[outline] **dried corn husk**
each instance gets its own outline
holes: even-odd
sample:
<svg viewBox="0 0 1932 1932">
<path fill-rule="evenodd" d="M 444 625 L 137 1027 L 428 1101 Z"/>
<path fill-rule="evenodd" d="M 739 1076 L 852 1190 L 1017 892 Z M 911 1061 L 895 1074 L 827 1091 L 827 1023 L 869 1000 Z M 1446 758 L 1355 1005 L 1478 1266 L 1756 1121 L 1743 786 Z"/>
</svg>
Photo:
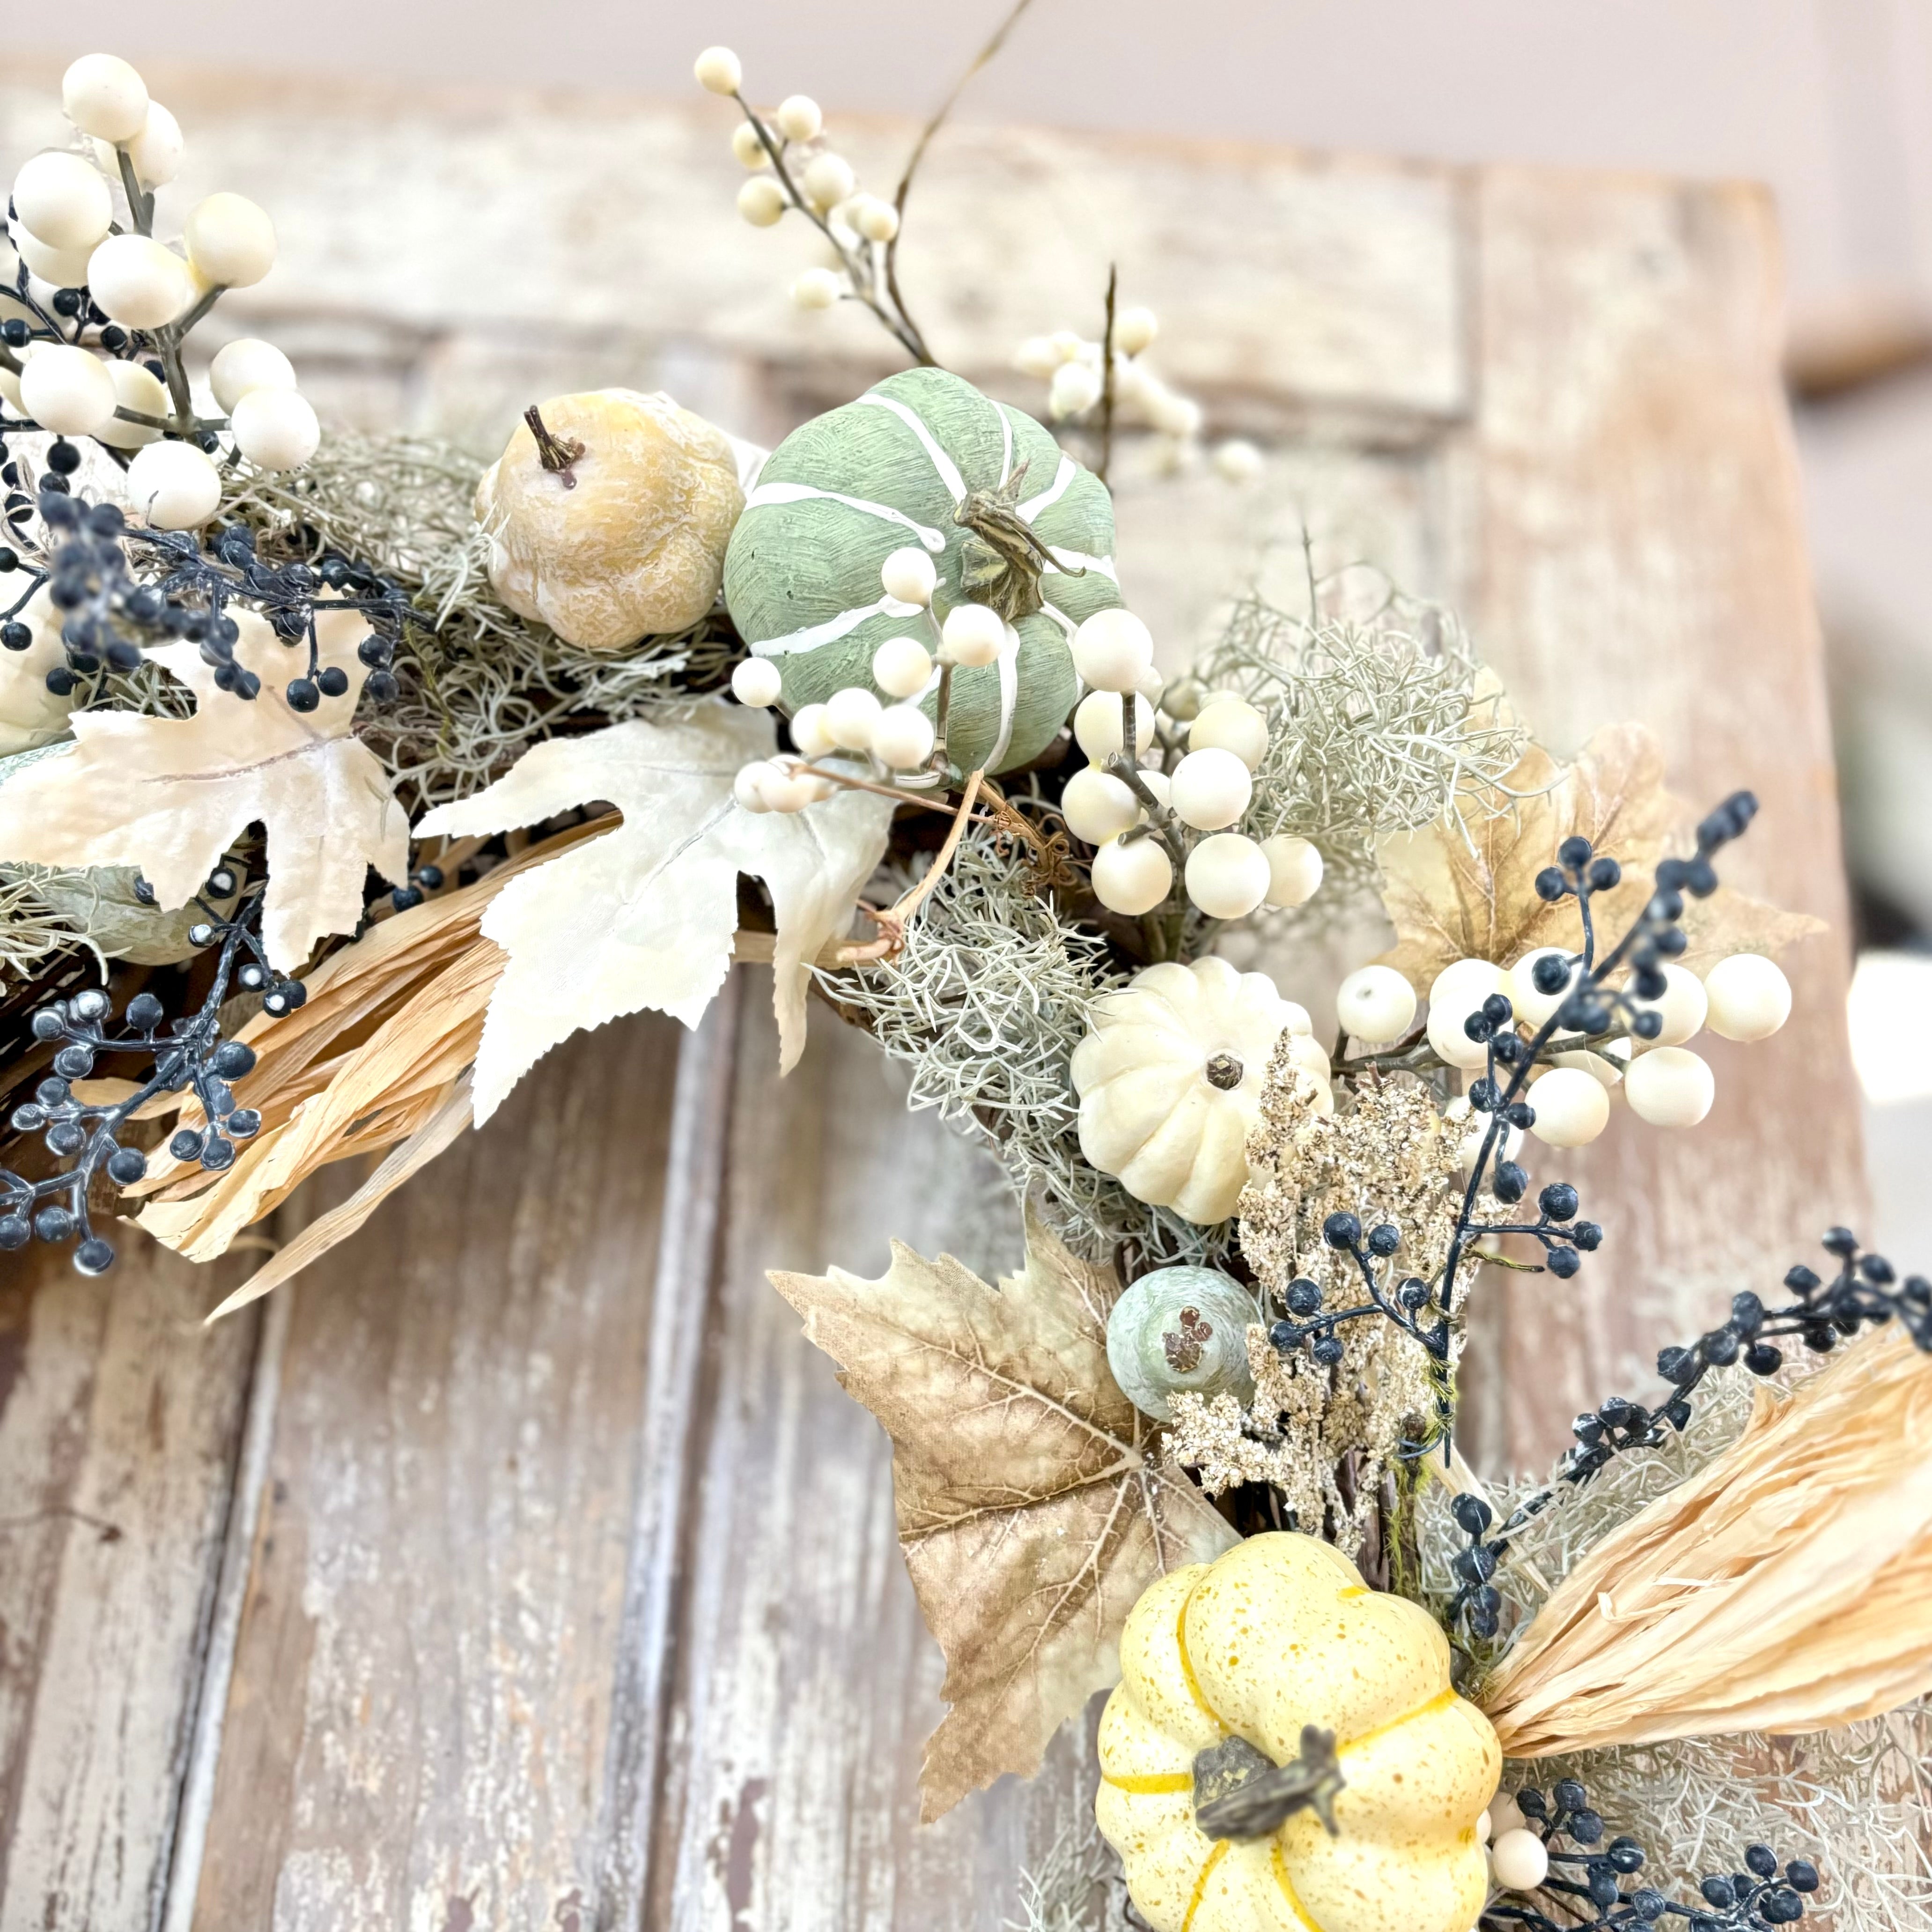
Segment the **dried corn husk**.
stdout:
<svg viewBox="0 0 1932 1932">
<path fill-rule="evenodd" d="M 163 1243 L 197 1262 L 223 1254 L 241 1232 L 274 1210 L 308 1176 L 330 1162 L 403 1144 L 352 1200 L 326 1218 L 326 1233 L 302 1237 L 306 1259 L 354 1230 L 383 1197 L 453 1139 L 469 1120 L 469 1078 L 490 996 L 502 972 L 506 956 L 478 931 L 485 909 L 512 878 L 610 825 L 607 819 L 532 845 L 476 882 L 388 920 L 328 959 L 309 977 L 306 1004 L 280 1020 L 258 1016 L 237 1036 L 256 1049 L 257 1066 L 237 1085 L 238 1098 L 262 1114 L 262 1126 L 226 1170 L 213 1174 L 160 1152 L 130 1193 L 148 1198 L 139 1224 Z M 199 1126 L 203 1117 L 191 1096 L 169 1096 L 146 1112 Z M 238 1306 L 295 1270 L 279 1257 L 223 1306 Z"/>
<path fill-rule="evenodd" d="M 1726 1452 L 1595 1545 L 1544 1605 L 1486 1687 L 1482 1701 L 1508 1756 L 1531 1757 L 1675 1738 L 1750 1730 L 1785 1735 L 1834 1728 L 1888 1710 L 1932 1689 L 1932 1359 L 1895 1324 L 1871 1334 L 1790 1394 L 1761 1389 L 1746 1432 Z"/>
</svg>

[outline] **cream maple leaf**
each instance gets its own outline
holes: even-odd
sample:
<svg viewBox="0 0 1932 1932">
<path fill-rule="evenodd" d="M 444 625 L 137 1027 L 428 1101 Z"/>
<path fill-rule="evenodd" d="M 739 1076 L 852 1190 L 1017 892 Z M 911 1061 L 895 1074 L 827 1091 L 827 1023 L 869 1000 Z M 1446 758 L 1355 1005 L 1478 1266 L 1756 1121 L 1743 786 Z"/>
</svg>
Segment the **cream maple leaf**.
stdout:
<svg viewBox="0 0 1932 1932">
<path fill-rule="evenodd" d="M 262 936 L 271 963 L 281 970 L 299 968 L 320 937 L 354 931 L 363 917 L 367 869 L 400 884 L 407 875 L 408 821 L 379 760 L 349 734 L 365 670 L 356 652 L 368 627 L 353 611 L 318 616 L 319 668 L 339 667 L 350 680 L 346 692 L 302 715 L 286 704 L 284 687 L 305 664 L 305 654 L 284 645 L 258 614 L 236 610 L 236 660 L 262 680 L 258 696 L 246 701 L 219 689 L 196 645 L 184 641 L 152 649 L 146 656 L 194 693 L 197 709 L 188 719 L 106 710 L 75 714 L 72 747 L 39 757 L 0 783 L 0 862 L 79 868 L 137 866 L 164 910 L 184 906 L 201 890 L 232 842 L 253 822 L 265 826 L 268 873 Z"/>
<path fill-rule="evenodd" d="M 481 928 L 510 960 L 491 1000 L 476 1066 L 476 1117 L 482 1123 L 537 1059 L 574 1033 L 644 1009 L 663 1011 L 693 1028 L 723 984 L 731 961 L 740 872 L 764 879 L 775 906 L 774 995 L 784 1071 L 803 1050 L 809 968 L 820 946 L 847 928 L 860 892 L 884 853 L 893 803 L 877 794 L 845 789 L 797 814 L 751 814 L 734 802 L 732 782 L 742 765 L 773 752 L 776 732 L 770 713 L 708 701 L 666 723 L 634 718 L 583 737 L 536 745 L 502 778 L 470 799 L 436 807 L 418 824 L 418 836 L 486 835 L 524 826 L 592 801 L 610 800 L 622 812 L 622 826 L 534 870 L 508 887 L 492 904 Z"/>
</svg>

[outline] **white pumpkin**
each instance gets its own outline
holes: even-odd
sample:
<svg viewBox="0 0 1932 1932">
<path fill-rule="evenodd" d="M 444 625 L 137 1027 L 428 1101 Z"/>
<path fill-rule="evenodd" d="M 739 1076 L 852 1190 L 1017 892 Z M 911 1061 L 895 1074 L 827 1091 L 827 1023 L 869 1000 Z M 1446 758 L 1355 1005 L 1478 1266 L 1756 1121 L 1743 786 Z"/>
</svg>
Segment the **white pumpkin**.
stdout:
<svg viewBox="0 0 1932 1932">
<path fill-rule="evenodd" d="M 1092 1029 L 1072 1056 L 1072 1078 L 1081 1098 L 1078 1130 L 1084 1158 L 1144 1202 L 1171 1208 L 1194 1223 L 1209 1226 L 1232 1216 L 1249 1174 L 1246 1149 L 1276 1042 L 1285 1031 L 1294 1036 L 1294 1056 L 1308 1075 L 1309 1097 L 1320 1112 L 1332 1108 L 1328 1059 L 1312 1039 L 1310 1018 L 1304 1008 L 1281 998 L 1267 974 L 1243 972 L 1212 956 L 1186 964 L 1166 962 L 1144 969 L 1126 986 L 1097 1000 Z"/>
</svg>

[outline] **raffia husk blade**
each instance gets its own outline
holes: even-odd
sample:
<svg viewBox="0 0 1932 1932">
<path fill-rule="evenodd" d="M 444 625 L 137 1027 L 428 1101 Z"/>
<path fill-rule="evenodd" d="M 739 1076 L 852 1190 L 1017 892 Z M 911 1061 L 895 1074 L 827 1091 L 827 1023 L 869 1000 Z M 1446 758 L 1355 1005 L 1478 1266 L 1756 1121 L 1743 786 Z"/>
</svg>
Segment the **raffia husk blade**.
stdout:
<svg viewBox="0 0 1932 1932">
<path fill-rule="evenodd" d="M 1835 1728 L 1892 1708 L 1932 1688 L 1932 1358 L 1897 1326 L 1874 1332 L 1790 1393 L 1761 1388 L 1748 1428 L 1731 1448 L 1594 1546 L 1543 1606 L 1486 1687 L 1480 1701 L 1510 1756 L 1540 1757 L 1609 1746 L 1750 1730 L 1786 1736 Z"/>
</svg>

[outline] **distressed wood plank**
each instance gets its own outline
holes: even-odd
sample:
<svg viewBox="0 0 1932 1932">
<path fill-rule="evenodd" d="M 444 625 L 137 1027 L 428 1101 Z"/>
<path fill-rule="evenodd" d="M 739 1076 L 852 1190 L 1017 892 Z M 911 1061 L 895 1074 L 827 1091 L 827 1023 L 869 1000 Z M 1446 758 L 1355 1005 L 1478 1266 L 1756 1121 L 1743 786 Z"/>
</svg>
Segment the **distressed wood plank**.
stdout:
<svg viewBox="0 0 1932 1932">
<path fill-rule="evenodd" d="M 301 1932 L 356 1924 L 418 1928 L 586 1924 L 600 1868 L 610 1706 L 629 1535 L 676 1036 L 670 1022 L 640 1021 L 578 1040 L 548 1060 L 487 1127 L 460 1144 L 296 1285 L 267 1479 L 226 1714 L 194 1924 Z"/>
<path fill-rule="evenodd" d="M 1764 808 L 1750 836 L 1726 856 L 1725 876 L 1749 892 L 1826 920 L 1832 929 L 1786 957 L 1797 1004 L 1785 1030 L 1754 1047 L 1700 1036 L 1718 1079 L 1713 1114 L 1690 1134 L 1648 1129 L 1619 1107 L 1602 1142 L 1561 1160 L 1540 1149 L 1540 1173 L 1574 1177 L 1608 1238 L 1576 1285 L 1514 1276 L 1485 1289 L 1487 1385 L 1475 1442 L 1492 1466 L 1538 1466 L 1566 1438 L 1569 1418 L 1612 1392 L 1653 1389 L 1654 1352 L 1710 1326 L 1738 1288 L 1772 1288 L 1791 1262 L 1815 1259 L 1817 1232 L 1866 1213 L 1862 1129 L 1844 1026 L 1850 947 L 1820 639 L 1810 592 L 1798 483 L 1779 374 L 1782 299 L 1774 221 L 1767 196 L 1750 188 L 1490 170 L 1471 184 L 1480 292 L 1480 411 L 1458 450 L 1467 506 L 1462 596 L 1476 637 L 1540 731 L 1558 748 L 1574 750 L 1600 722 L 1635 717 L 1662 739 L 1674 789 L 1702 808 L 1740 785 L 1756 790 Z"/>
<path fill-rule="evenodd" d="M 838 1389 L 830 1361 L 803 1339 L 796 1314 L 769 1288 L 766 1269 L 839 1265 L 868 1276 L 885 1270 L 893 1236 L 931 1253 L 948 1250 L 989 1278 L 1021 1258 L 1019 1211 L 990 1161 L 926 1114 L 904 1115 L 902 1085 L 867 1041 L 817 1013 L 805 1061 L 774 1091 L 777 1046 L 764 970 L 742 974 L 741 1047 L 727 1174 L 728 1216 L 716 1264 L 709 1430 L 694 1492 L 672 1730 L 681 1741 L 660 1796 L 646 1924 L 688 1932 L 755 1924 L 769 1932 L 879 1932 L 890 1928 L 992 1932 L 1016 1910 L 1015 1870 L 1091 1802 L 1091 1772 L 1080 1726 L 1064 1731 L 1033 1784 L 1006 1780 L 930 1827 L 920 1827 L 915 1781 L 925 1739 L 940 1718 L 941 1660 L 920 1619 L 893 1528 L 889 1443 L 872 1418 Z"/>
<path fill-rule="evenodd" d="M 796 217 L 772 233 L 749 230 L 732 211 L 743 172 L 728 146 L 734 110 L 706 97 L 654 105 L 597 94 L 495 94 L 400 86 L 368 76 L 334 80 L 324 100 L 308 84 L 151 64 L 150 80 L 190 131 L 187 162 L 170 205 L 241 182 L 272 208 L 281 238 L 281 261 L 267 282 L 224 302 L 239 332 L 292 314 L 370 320 L 434 334 L 476 324 L 538 332 L 551 344 L 612 334 L 661 344 L 696 338 L 784 365 L 844 397 L 902 358 L 862 312 L 801 318 L 787 288 L 821 244 Z M 1170 324 L 1160 364 L 1182 386 L 1280 404 L 1357 402 L 1441 417 L 1466 404 L 1453 186 L 1442 170 L 1229 144 L 1132 142 L 1106 136 L 964 124 L 947 130 L 923 167 L 902 253 L 902 280 L 942 360 L 969 374 L 1004 370 L 1022 337 L 1070 326 L 1097 332 L 1109 260 L 1118 259 L 1131 299 L 1152 303 Z M 64 140 L 53 64 L 15 56 L 1 68 L 0 136 L 11 152 Z M 890 194 L 916 124 L 838 116 L 832 134 L 875 190 Z"/>
<path fill-rule="evenodd" d="M 65 1249 L 8 1256 L 0 1265 L 0 1925 L 147 1927 L 156 1922 L 166 1875 L 182 1768 L 196 1712 L 199 1660 L 219 1564 L 257 1323 L 251 1318 L 210 1334 L 200 1326 L 204 1311 L 241 1276 L 235 1264 L 200 1270 L 158 1250 L 129 1229 L 116 1269 L 92 1280 L 74 1272 Z"/>
</svg>

